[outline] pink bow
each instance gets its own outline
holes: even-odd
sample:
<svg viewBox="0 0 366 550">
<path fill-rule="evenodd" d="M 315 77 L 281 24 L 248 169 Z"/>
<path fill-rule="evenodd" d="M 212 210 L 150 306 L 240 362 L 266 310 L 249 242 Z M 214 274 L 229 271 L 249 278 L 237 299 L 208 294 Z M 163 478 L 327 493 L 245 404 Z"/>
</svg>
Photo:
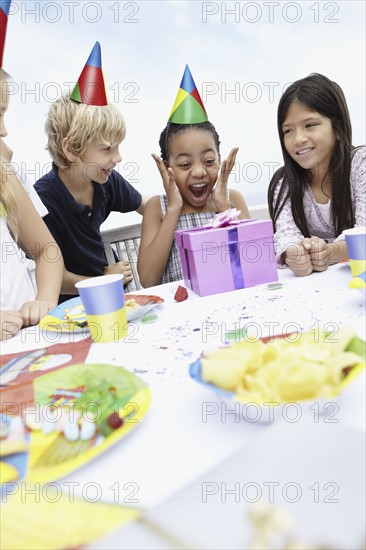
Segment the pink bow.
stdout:
<svg viewBox="0 0 366 550">
<path fill-rule="evenodd" d="M 204 225 L 203 227 L 208 228 L 216 228 L 225 227 L 229 225 L 239 224 L 241 222 L 238 219 L 241 213 L 241 211 L 235 208 L 231 208 L 214 216 L 211 221 Z"/>
</svg>

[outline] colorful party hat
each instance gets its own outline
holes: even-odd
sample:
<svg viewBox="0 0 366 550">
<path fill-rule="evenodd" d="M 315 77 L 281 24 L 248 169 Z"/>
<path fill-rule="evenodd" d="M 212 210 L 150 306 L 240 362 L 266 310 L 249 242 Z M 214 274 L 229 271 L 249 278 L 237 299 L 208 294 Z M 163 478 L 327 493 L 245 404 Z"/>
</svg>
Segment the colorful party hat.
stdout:
<svg viewBox="0 0 366 550">
<path fill-rule="evenodd" d="M 0 70 L 3 66 L 3 55 L 4 51 L 6 34 L 8 18 L 9 10 L 10 10 L 11 0 L 0 0 Z"/>
<path fill-rule="evenodd" d="M 108 104 L 102 70 L 101 59 L 101 50 L 99 42 L 96 42 L 83 70 L 73 91 L 70 96 L 70 98 L 79 103 L 97 106 L 103 106 Z"/>
<path fill-rule="evenodd" d="M 192 124 L 206 122 L 208 119 L 207 114 L 196 86 L 188 66 L 186 65 L 178 93 L 169 118 L 169 122 L 179 124 Z"/>
</svg>

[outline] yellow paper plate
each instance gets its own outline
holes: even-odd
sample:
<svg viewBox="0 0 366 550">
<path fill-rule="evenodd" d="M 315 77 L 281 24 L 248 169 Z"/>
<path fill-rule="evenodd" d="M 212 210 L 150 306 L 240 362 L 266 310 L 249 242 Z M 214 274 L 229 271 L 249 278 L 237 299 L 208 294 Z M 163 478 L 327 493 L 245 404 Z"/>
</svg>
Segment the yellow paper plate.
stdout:
<svg viewBox="0 0 366 550">
<path fill-rule="evenodd" d="M 28 467 L 25 480 L 34 483 L 46 483 L 67 475 L 101 454 L 137 427 L 147 412 L 150 405 L 151 397 L 150 391 L 145 382 L 134 374 L 120 367 L 109 365 L 78 364 L 66 367 L 38 378 L 34 382 L 35 402 L 38 406 L 39 415 L 43 420 L 45 413 L 43 407 L 52 403 L 59 418 L 63 408 L 68 407 L 67 403 L 75 402 L 88 391 L 92 391 L 90 401 L 77 408 L 83 417 L 88 419 L 91 411 L 100 420 L 104 414 L 103 407 L 107 416 L 116 412 L 124 419 L 124 424 L 107 435 L 102 436 L 99 424 L 96 434 L 89 440 L 83 441 L 79 438 L 75 441 L 70 441 L 66 439 L 62 431 L 54 431 L 46 435 L 42 430 L 31 431 Z M 108 400 L 112 394 L 111 401 L 98 401 L 97 387 L 103 387 L 108 388 Z"/>
<path fill-rule="evenodd" d="M 79 296 L 78 296 L 60 304 L 39 321 L 39 325 L 42 330 L 63 333 L 89 333 L 85 311 Z M 125 294 L 125 303 L 133 299 L 136 307 L 126 307 L 127 321 L 132 321 L 146 314 L 152 309 L 165 301 L 161 297 L 153 295 Z"/>
</svg>

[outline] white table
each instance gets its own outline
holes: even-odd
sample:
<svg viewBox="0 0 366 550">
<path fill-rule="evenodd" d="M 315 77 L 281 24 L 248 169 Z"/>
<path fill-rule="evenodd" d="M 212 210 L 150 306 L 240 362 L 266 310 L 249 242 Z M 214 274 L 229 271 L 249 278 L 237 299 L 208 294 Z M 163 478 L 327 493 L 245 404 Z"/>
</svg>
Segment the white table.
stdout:
<svg viewBox="0 0 366 550">
<path fill-rule="evenodd" d="M 237 473 L 238 454 L 246 457 L 245 468 L 252 468 L 252 478 L 261 479 L 260 457 L 265 455 L 270 441 L 275 441 L 292 456 L 287 438 L 302 441 L 301 432 L 306 440 L 323 447 L 326 439 L 331 447 L 328 459 L 330 465 L 342 447 L 341 460 L 335 463 L 337 475 L 348 484 L 346 455 L 337 435 L 345 433 L 354 434 L 355 450 L 360 451 L 358 437 L 364 437 L 365 425 L 364 377 L 360 377 L 345 393 L 336 417 L 339 430 L 330 433 L 327 427 L 335 425 L 314 421 L 312 412 L 305 414 L 295 425 L 283 420 L 271 426 L 250 422 L 231 413 L 227 405 L 218 404 L 215 395 L 188 377 L 188 366 L 205 350 L 217 347 L 224 342 L 227 331 L 241 327 L 260 337 L 287 332 L 314 330 L 333 330 L 335 335 L 342 324 L 352 325 L 360 337 L 365 337 L 365 298 L 357 291 L 346 287 L 351 277 L 349 264 L 341 264 L 299 280 L 287 269 L 278 271 L 283 288 L 270 291 L 266 285 L 203 298 L 190 293 L 188 301 L 176 304 L 173 297 L 178 283 L 146 289 L 141 294 L 157 294 L 166 301 L 156 308 L 157 322 L 145 325 L 136 321 L 128 341 L 110 344 L 93 344 L 86 362 L 120 365 L 134 371 L 149 383 L 152 395 L 151 408 L 143 422 L 127 437 L 103 455 L 63 481 L 78 483 L 74 495 L 83 496 L 83 488 L 92 481 L 100 484 L 103 500 L 114 503 L 118 485 L 120 503 L 130 504 L 131 483 L 136 490 L 134 496 L 135 504 L 157 515 L 154 520 L 175 532 L 184 531 L 185 520 L 177 522 L 182 499 L 185 503 L 185 510 L 191 509 L 190 523 L 198 536 L 188 538 L 195 545 L 222 548 L 233 538 L 220 537 L 212 526 L 218 511 L 213 508 L 211 521 L 196 521 L 202 512 L 202 501 L 196 497 L 208 472 L 223 463 L 231 460 L 224 471 Z M 142 525 L 135 525 L 96 544 L 93 548 L 165 548 L 163 539 L 153 536 Z M 2 346 L 2 353 L 10 353 L 44 346 L 45 337 L 31 327 Z M 321 457 L 315 457 L 314 465 L 320 464 L 319 480 L 324 480 L 324 465 Z M 238 546 L 243 539 L 241 530 L 231 530 Z M 277 454 L 276 463 L 284 459 L 283 453 Z M 357 503 L 363 493 L 352 495 Z M 59 341 L 67 341 L 69 335 L 63 335 Z M 344 502 L 338 509 L 344 514 Z M 301 463 L 303 452 L 296 457 Z M 279 481 L 284 475 L 277 473 Z"/>
</svg>

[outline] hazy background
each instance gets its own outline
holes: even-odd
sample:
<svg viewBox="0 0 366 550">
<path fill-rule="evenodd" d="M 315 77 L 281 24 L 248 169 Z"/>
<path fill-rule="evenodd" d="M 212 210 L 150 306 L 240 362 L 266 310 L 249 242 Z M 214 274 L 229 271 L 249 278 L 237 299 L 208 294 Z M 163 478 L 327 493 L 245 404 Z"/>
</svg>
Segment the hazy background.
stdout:
<svg viewBox="0 0 366 550">
<path fill-rule="evenodd" d="M 215 125 L 221 138 L 223 159 L 234 145 L 240 147 L 235 170 L 229 184 L 241 190 L 250 206 L 266 202 L 266 190 L 273 171 L 282 161 L 276 126 L 277 103 L 286 85 L 313 72 L 319 72 L 338 82 L 345 92 L 353 124 L 354 144 L 365 143 L 365 1 L 327 2 L 279 2 L 113 1 L 13 1 L 9 18 L 4 68 L 13 75 L 11 104 L 7 119 L 9 134 L 7 141 L 15 152 L 14 159 L 33 181 L 49 169 L 50 160 L 45 147 L 44 123 L 50 104 L 62 94 L 71 90 L 81 71 L 96 40 L 101 43 L 103 70 L 109 98 L 124 114 L 127 125 L 127 137 L 121 148 L 123 160 L 119 167 L 121 174 L 143 193 L 153 195 L 161 192 L 162 184 L 150 153 L 159 152 L 158 138 L 168 119 L 186 63 L 190 68 L 210 119 Z M 114 212 L 104 224 L 104 228 L 140 221 L 137 214 L 120 215 Z"/>
</svg>

